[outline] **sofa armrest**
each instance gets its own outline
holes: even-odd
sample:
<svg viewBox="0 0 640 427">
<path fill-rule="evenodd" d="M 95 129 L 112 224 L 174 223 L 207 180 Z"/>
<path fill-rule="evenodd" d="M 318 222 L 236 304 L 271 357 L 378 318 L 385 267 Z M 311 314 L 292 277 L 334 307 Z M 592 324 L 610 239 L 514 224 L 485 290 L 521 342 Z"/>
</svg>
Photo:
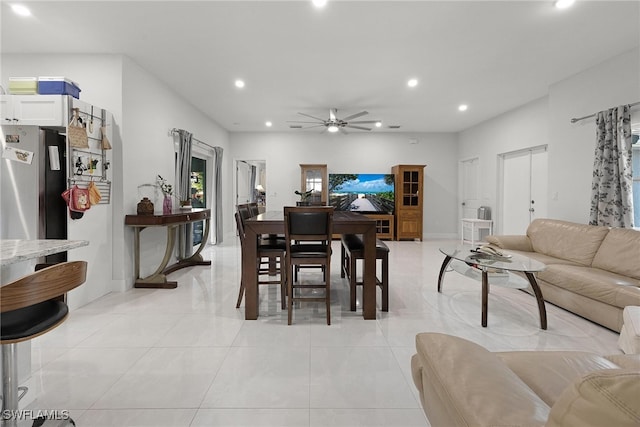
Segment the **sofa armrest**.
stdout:
<svg viewBox="0 0 640 427">
<path fill-rule="evenodd" d="M 412 373 L 414 381 L 419 390 L 424 410 L 432 427 L 517 425 L 536 426 L 543 426 L 547 420 L 549 408 L 533 391 L 494 354 L 474 343 L 458 337 L 435 333 L 421 333 L 416 336 L 417 353 L 412 360 Z"/>
<path fill-rule="evenodd" d="M 488 243 L 495 245 L 503 249 L 530 252 L 534 251 L 530 240 L 528 236 L 524 235 L 490 235 L 486 237 Z"/>
</svg>

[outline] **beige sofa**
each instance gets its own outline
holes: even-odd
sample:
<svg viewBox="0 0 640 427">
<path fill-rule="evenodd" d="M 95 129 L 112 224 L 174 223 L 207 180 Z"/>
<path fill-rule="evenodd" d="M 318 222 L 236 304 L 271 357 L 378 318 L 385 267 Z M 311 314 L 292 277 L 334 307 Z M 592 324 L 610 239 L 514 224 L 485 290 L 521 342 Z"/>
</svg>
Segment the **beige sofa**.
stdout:
<svg viewBox="0 0 640 427">
<path fill-rule="evenodd" d="M 547 269 L 537 273 L 537 278 L 545 300 L 615 331 L 620 331 L 623 323 L 622 310 L 629 305 L 640 306 L 640 231 L 626 229 L 587 225 L 551 219 L 536 219 L 529 225 L 526 235 L 493 235 L 486 237 L 489 243 L 509 251 L 522 254 L 547 264 Z"/>
<path fill-rule="evenodd" d="M 640 423 L 640 355 L 617 355 L 604 357 L 587 352 L 567 351 L 518 351 L 493 353 L 474 343 L 458 337 L 435 333 L 421 333 L 416 336 L 416 352 L 411 361 L 413 380 L 419 392 L 422 405 L 432 427 L 481 426 L 616 427 L 637 427 Z"/>
</svg>

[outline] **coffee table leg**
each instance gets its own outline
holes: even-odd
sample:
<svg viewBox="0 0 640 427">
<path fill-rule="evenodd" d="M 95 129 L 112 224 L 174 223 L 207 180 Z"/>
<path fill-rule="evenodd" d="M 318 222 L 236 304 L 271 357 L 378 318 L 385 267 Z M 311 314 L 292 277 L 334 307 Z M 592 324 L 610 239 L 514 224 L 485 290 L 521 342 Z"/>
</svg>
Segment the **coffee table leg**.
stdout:
<svg viewBox="0 0 640 427">
<path fill-rule="evenodd" d="M 442 282 L 444 274 L 445 273 L 448 266 L 452 259 L 452 257 L 448 256 L 446 256 L 441 267 L 438 279 L 438 292 L 441 292 Z"/>
<path fill-rule="evenodd" d="M 540 289 L 535 278 L 534 273 L 529 272 L 525 272 L 525 274 L 528 279 L 536 298 L 538 306 L 539 312 L 540 317 L 541 329 L 546 330 L 547 328 L 547 323 L 546 310 L 544 300 Z"/>
<path fill-rule="evenodd" d="M 482 318 L 481 322 L 483 327 L 487 327 L 487 322 L 488 300 L 488 293 L 489 289 L 488 278 L 488 273 L 485 269 L 482 272 Z"/>
</svg>

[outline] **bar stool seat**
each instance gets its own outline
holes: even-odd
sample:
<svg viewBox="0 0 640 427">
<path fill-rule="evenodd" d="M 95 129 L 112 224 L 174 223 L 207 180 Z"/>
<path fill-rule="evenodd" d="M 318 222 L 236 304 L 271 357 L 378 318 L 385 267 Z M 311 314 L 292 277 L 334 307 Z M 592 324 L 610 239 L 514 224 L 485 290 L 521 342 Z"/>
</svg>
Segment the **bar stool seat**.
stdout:
<svg viewBox="0 0 640 427">
<path fill-rule="evenodd" d="M 18 401 L 26 392 L 26 388 L 18 387 L 17 368 L 17 343 L 29 340 L 48 332 L 58 326 L 67 318 L 69 310 L 63 295 L 85 282 L 87 266 L 86 261 L 74 261 L 56 264 L 27 275 L 0 288 L 0 342 L 2 349 L 2 366 L 3 370 L 2 389 L 3 394 L 2 405 L 3 413 L 16 413 L 19 406 Z M 17 426 L 17 418 L 5 420 L 3 426 Z M 21 388 L 23 392 L 21 397 L 18 394 Z"/>
<path fill-rule="evenodd" d="M 356 286 L 363 286 L 363 281 L 357 281 L 357 271 L 356 264 L 357 260 L 364 259 L 364 245 L 362 235 L 350 234 L 342 235 L 341 242 L 341 278 L 347 277 L 349 281 L 350 291 L 350 311 L 356 311 Z M 381 240 L 376 238 L 376 260 L 382 260 L 382 275 L 380 280 L 376 273 L 376 284 L 382 289 L 382 311 L 388 312 L 388 303 L 389 299 L 388 292 L 388 263 L 389 247 Z"/>
</svg>

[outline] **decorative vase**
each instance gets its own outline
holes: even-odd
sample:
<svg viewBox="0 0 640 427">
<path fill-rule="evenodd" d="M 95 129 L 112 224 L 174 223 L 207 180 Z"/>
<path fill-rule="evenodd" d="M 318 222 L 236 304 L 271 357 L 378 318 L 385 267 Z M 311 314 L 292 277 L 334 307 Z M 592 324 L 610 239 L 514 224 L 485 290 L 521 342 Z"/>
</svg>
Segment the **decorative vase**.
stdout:
<svg viewBox="0 0 640 427">
<path fill-rule="evenodd" d="M 144 197 L 137 205 L 137 214 L 140 215 L 153 215 L 154 211 L 154 206 L 152 202 L 146 197 Z"/>
<path fill-rule="evenodd" d="M 172 199 L 170 195 L 166 195 L 164 196 L 163 205 L 163 215 L 167 215 L 172 213 Z"/>
</svg>

